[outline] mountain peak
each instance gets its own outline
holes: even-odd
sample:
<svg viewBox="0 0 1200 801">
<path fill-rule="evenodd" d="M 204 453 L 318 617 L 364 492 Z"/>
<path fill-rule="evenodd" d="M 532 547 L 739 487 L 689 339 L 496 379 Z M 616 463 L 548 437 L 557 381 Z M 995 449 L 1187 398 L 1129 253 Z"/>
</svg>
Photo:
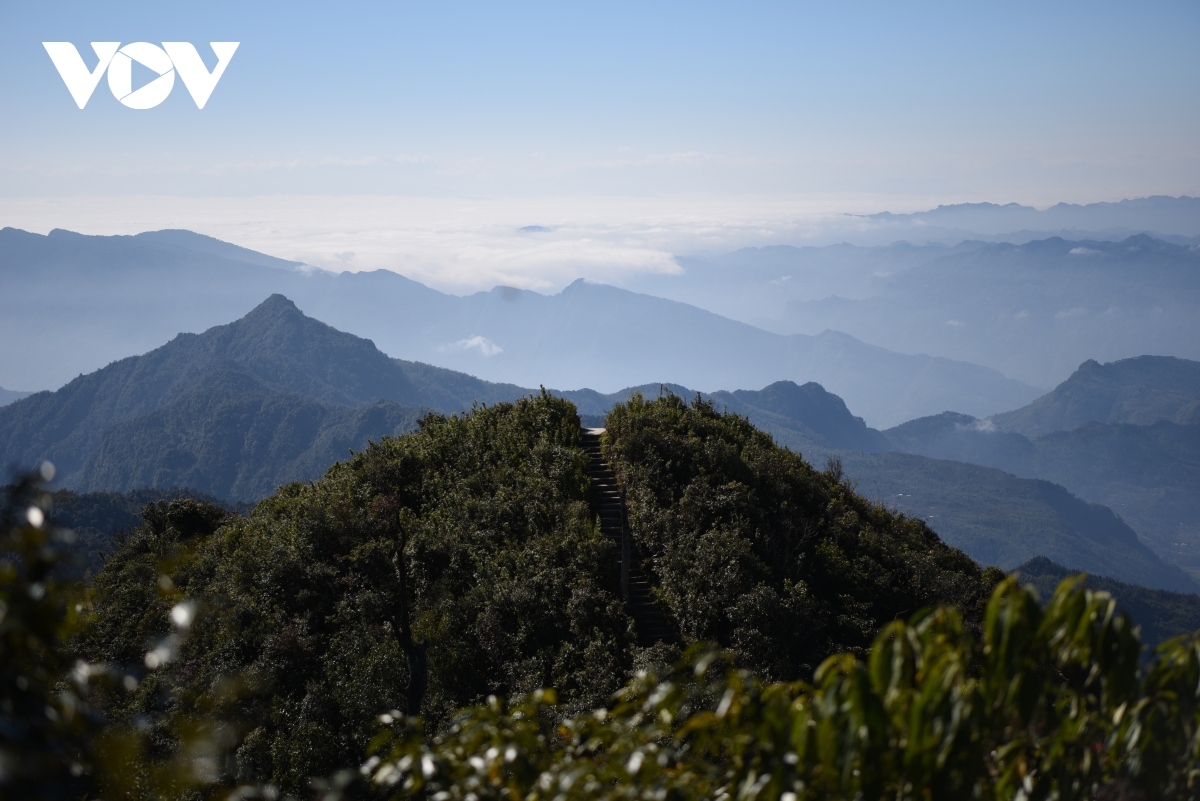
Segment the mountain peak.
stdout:
<svg viewBox="0 0 1200 801">
<path fill-rule="evenodd" d="M 1092 358 L 1086 361 L 1067 379 L 1050 392 L 1025 407 L 992 417 L 995 424 L 1003 430 L 1016 431 L 1031 438 L 1057 431 L 1070 431 L 1086 423 L 1150 425 L 1162 420 L 1188 425 L 1200 420 L 1200 362 L 1172 357 L 1144 355 L 1102 364 Z"/>
<path fill-rule="evenodd" d="M 262 314 L 276 315 L 293 313 L 303 315 L 295 303 L 281 293 L 275 293 L 270 296 L 251 311 L 247 316 Z"/>
</svg>

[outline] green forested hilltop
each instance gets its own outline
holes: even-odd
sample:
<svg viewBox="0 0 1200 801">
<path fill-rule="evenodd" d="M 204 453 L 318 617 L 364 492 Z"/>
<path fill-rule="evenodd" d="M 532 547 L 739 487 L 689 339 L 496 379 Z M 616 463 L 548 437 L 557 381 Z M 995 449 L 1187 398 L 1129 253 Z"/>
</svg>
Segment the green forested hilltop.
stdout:
<svg viewBox="0 0 1200 801">
<path fill-rule="evenodd" d="M 835 466 L 821 473 L 737 415 L 724 414 L 699 398 L 690 405 L 674 394 L 649 401 L 637 395 L 607 417 L 606 447 L 627 492 L 633 538 L 684 641 L 713 641 L 732 649 L 746 665 L 776 679 L 806 678 L 823 658 L 837 651 L 863 652 L 884 623 L 939 603 L 955 604 L 969 620 L 977 620 L 1000 571 L 986 571 L 958 550 L 946 546 L 923 522 L 894 513 L 857 495 Z"/>
<path fill-rule="evenodd" d="M 245 777 L 303 789 L 308 779 L 359 760 L 382 711 L 393 708 L 414 712 L 414 696 L 434 727 L 456 709 L 493 693 L 508 695 L 556 685 L 569 707 L 599 705 L 626 679 L 631 663 L 632 629 L 619 598 L 616 559 L 589 512 L 586 467 L 574 406 L 546 396 L 478 410 L 461 417 L 428 416 L 417 433 L 376 443 L 311 485 L 291 484 L 258 505 L 248 517 L 228 519 L 210 535 L 195 538 L 194 511 L 183 501 L 152 515 L 96 577 L 95 619 L 81 641 L 81 655 L 91 660 L 128 665 L 169 630 L 165 610 L 183 598 L 196 603 L 197 619 L 177 659 L 142 683 L 134 698 L 113 698 L 121 715 L 146 714 L 166 725 L 212 709 L 242 726 L 235 760 Z M 169 566 L 171 599 L 156 603 L 159 565 Z M 157 633 L 137 623 L 157 603 Z M 244 683 L 232 700 L 222 695 L 229 681 Z M 161 694 L 168 686 L 177 700 L 163 708 Z"/>
<path fill-rule="evenodd" d="M 451 417 L 430 415 L 412 435 L 385 439 L 332 469 L 319 482 L 286 486 L 241 518 L 190 500 L 159 504 L 95 579 L 94 615 L 77 645 L 80 657 L 142 674 L 141 655 L 162 647 L 163 663 L 131 692 L 105 695 L 103 706 L 119 721 L 145 716 L 164 736 L 214 713 L 233 727 L 228 753 L 241 781 L 270 781 L 292 791 L 361 757 L 383 710 L 421 711 L 431 730 L 444 729 L 456 708 L 555 686 L 563 714 L 604 705 L 639 665 L 660 664 L 665 653 L 638 650 L 633 621 L 620 598 L 617 555 L 595 522 L 575 406 L 544 394 Z M 936 603 L 953 603 L 976 625 L 995 576 L 943 543 L 922 523 L 893 514 L 857 496 L 833 472 L 818 472 L 740 418 L 670 396 L 651 403 L 637 397 L 610 414 L 610 449 L 630 494 L 634 531 L 683 642 L 711 641 L 730 649 L 739 662 L 771 678 L 807 678 L 822 660 L 840 649 L 863 653 L 882 625 Z M 195 618 L 182 641 L 163 640 L 171 630 L 168 609 L 195 609 Z"/>
</svg>

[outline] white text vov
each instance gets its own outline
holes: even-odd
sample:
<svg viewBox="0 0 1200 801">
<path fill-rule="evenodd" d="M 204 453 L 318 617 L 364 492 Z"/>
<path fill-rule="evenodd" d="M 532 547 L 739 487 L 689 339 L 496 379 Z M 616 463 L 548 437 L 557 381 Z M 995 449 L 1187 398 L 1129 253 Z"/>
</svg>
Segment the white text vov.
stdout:
<svg viewBox="0 0 1200 801">
<path fill-rule="evenodd" d="M 94 70 L 89 70 L 74 44 L 67 42 L 42 42 L 45 48 L 80 110 L 85 107 L 106 70 L 109 87 L 116 99 L 129 108 L 150 109 L 162 103 L 172 91 L 177 72 L 199 109 L 203 109 L 240 43 L 236 42 L 211 42 L 210 46 L 217 58 L 216 66 L 210 73 L 193 44 L 186 42 L 163 42 L 160 46 L 145 42 L 133 42 L 122 47 L 120 42 L 92 42 L 91 46 L 99 61 Z M 135 61 L 159 75 L 136 90 L 132 88 L 132 68 Z"/>
</svg>

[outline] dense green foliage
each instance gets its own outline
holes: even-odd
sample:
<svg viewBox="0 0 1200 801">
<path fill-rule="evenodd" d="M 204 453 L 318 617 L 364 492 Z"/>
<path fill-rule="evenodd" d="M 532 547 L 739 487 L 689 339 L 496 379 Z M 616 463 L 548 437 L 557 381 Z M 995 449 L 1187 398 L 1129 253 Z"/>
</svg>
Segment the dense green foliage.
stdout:
<svg viewBox="0 0 1200 801">
<path fill-rule="evenodd" d="M 769 677 L 786 680 L 808 677 L 825 656 L 838 651 L 864 652 L 882 625 L 933 604 L 954 603 L 975 623 L 999 572 L 985 573 L 964 554 L 943 544 L 923 522 L 894 513 L 857 495 L 836 469 L 818 472 L 795 453 L 780 447 L 740 416 L 717 411 L 711 403 L 698 398 L 691 406 L 674 394 L 649 401 L 637 395 L 608 414 L 605 443 L 619 478 L 625 484 L 634 541 L 684 642 L 711 641 L 732 649 L 744 664 Z"/>
<path fill-rule="evenodd" d="M 219 505 L 216 498 L 192 490 L 180 488 L 157 489 L 143 488 L 122 493 L 77 493 L 67 490 L 51 492 L 48 513 L 49 519 L 56 527 L 69 529 L 72 533 L 69 549 L 76 558 L 61 566 L 60 575 L 64 569 L 79 572 L 85 578 L 98 572 L 107 557 L 113 553 L 124 538 L 141 524 L 143 509 L 156 501 L 191 498 Z"/>
<path fill-rule="evenodd" d="M 885 626 L 863 660 L 846 653 L 830 657 L 817 670 L 812 683 L 767 683 L 751 672 L 731 669 L 707 653 L 664 676 L 640 675 L 615 696 L 611 707 L 558 723 L 553 693 L 537 694 L 509 705 L 498 699 L 462 713 L 448 731 L 426 741 L 406 721 L 383 717 L 386 728 L 364 768 L 374 786 L 393 798 L 486 799 L 785 799 L 789 801 L 867 799 L 1009 801 L 1013 799 L 1186 801 L 1200 794 L 1200 635 L 1167 643 L 1139 676 L 1137 636 L 1109 596 L 1084 589 L 1079 580 L 1064 581 L 1043 611 L 1035 595 L 1008 579 L 993 591 L 979 638 L 970 635 L 957 611 L 943 606 Z"/>
<path fill-rule="evenodd" d="M 230 501 L 257 501 L 288 482 L 317 479 L 334 463 L 365 447 L 370 440 L 412 431 L 423 412 L 388 401 L 353 407 L 323 403 L 270 390 L 262 383 L 237 370 L 218 368 L 205 373 L 203 385 L 143 416 L 109 424 L 75 482 L 83 490 L 127 490 L 138 487 L 184 486 Z"/>
<path fill-rule="evenodd" d="M 1150 650 L 1165 640 L 1200 631 L 1200 596 L 1193 593 L 1183 593 L 1152 589 L 1119 581 L 1103 576 L 1087 575 L 1085 581 L 1088 588 L 1108 593 L 1114 597 L 1120 609 L 1128 614 L 1139 627 L 1142 644 Z M 1056 586 L 1075 572 L 1042 556 L 1019 566 L 1014 572 L 1023 584 L 1033 585 L 1043 597 L 1050 597 Z"/>
<path fill-rule="evenodd" d="M 715 640 L 723 652 L 699 643 L 675 669 L 662 666 L 663 649 L 639 650 L 617 589 L 614 551 L 592 518 L 577 414 L 569 403 L 544 395 L 455 417 L 428 416 L 417 433 L 376 443 L 311 485 L 287 486 L 243 517 L 201 500 L 156 501 L 87 589 L 51 578 L 69 535 L 42 521 L 50 497 L 26 480 L 7 509 L 0 546 L 0 792 L 5 796 L 204 799 L 263 797 L 581 798 L 1010 799 L 1193 799 L 1200 790 L 1200 640 L 1168 642 L 1144 665 L 1133 624 L 1108 596 L 1068 579 L 1043 609 L 1036 596 L 943 545 L 925 526 L 857 497 L 833 465 L 819 473 L 736 416 L 671 396 L 649 403 L 637 397 L 611 415 L 606 445 L 627 486 L 637 542 L 684 641 Z"/>
<path fill-rule="evenodd" d="M 420 649 L 429 666 L 422 710 L 434 727 L 459 707 L 493 694 L 515 694 L 555 685 L 569 707 L 588 708 L 601 703 L 626 677 L 632 658 L 632 625 L 618 597 L 616 557 L 591 516 L 578 418 L 569 403 L 545 395 L 450 418 L 429 415 L 415 434 L 374 444 L 312 485 L 286 486 L 243 518 L 219 520 L 220 509 L 203 519 L 215 534 L 192 521 L 197 507 L 180 501 L 156 510 L 95 579 L 95 617 L 79 645 L 88 660 L 131 665 L 167 631 L 167 600 L 154 601 L 163 581 L 198 604 L 196 621 L 175 658 L 132 698 L 110 707 L 117 716 L 148 715 L 166 729 L 175 729 L 203 709 L 231 722 L 240 733 L 228 756 L 230 774 L 299 791 L 309 779 L 355 761 L 363 752 L 380 709 L 407 708 L 411 661 L 406 646 Z M 176 701 L 163 707 L 156 693 L 170 685 Z M 226 681 L 238 681 L 243 690 L 229 695 Z"/>
</svg>

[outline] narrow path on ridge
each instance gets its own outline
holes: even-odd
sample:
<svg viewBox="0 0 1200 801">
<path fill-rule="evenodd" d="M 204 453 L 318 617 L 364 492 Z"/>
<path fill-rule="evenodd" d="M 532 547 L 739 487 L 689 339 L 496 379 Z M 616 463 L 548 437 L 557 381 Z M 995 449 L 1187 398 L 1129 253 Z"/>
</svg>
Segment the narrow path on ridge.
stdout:
<svg viewBox="0 0 1200 801">
<path fill-rule="evenodd" d="M 622 572 L 622 591 L 635 620 L 639 644 L 645 646 L 674 639 L 666 616 L 654 598 L 649 580 L 641 569 L 640 561 L 629 537 L 624 499 L 614 472 L 604 460 L 601 450 L 600 437 L 605 429 L 585 428 L 583 432 L 583 446 L 589 457 L 588 470 L 596 500 L 596 511 L 600 519 L 601 531 L 614 542 Z"/>
</svg>

